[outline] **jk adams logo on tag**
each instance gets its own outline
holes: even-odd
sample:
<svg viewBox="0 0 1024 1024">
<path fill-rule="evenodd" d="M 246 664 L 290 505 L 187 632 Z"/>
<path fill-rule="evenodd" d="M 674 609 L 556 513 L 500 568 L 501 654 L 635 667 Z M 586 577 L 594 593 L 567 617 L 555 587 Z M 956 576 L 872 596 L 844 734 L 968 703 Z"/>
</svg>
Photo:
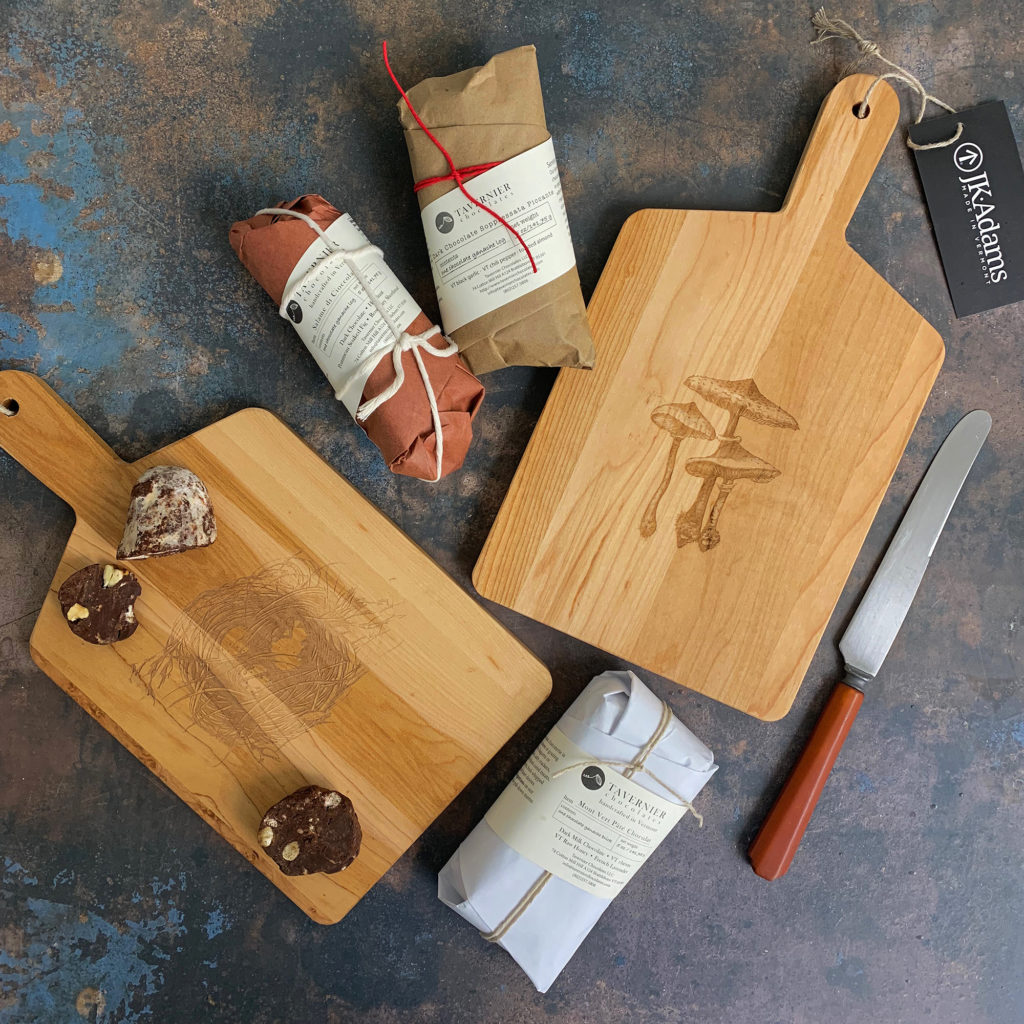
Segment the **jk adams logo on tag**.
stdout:
<svg viewBox="0 0 1024 1024">
<path fill-rule="evenodd" d="M 1001 226 L 997 219 L 996 203 L 988 172 L 983 170 L 984 153 L 981 147 L 973 142 L 963 142 L 954 149 L 952 160 L 957 171 L 965 209 L 972 223 L 972 232 L 975 248 L 986 284 L 997 284 L 1006 280 L 1008 276 L 999 235 Z"/>
<path fill-rule="evenodd" d="M 979 169 L 983 161 L 983 153 L 980 147 L 972 142 L 964 142 L 954 150 L 954 162 L 958 170 L 964 173 L 973 173 Z"/>
</svg>

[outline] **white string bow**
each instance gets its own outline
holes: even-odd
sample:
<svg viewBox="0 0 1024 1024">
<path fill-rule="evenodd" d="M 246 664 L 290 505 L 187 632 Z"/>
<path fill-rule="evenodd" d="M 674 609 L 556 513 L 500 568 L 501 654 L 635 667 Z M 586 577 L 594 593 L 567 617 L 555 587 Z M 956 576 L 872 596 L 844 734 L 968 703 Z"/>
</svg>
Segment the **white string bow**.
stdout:
<svg viewBox="0 0 1024 1024">
<path fill-rule="evenodd" d="M 359 262 L 369 257 L 383 257 L 382 249 L 370 243 L 352 251 L 343 249 L 309 216 L 298 211 L 281 208 L 263 208 L 256 215 L 290 216 L 303 221 L 322 239 L 330 251 L 326 257 L 293 284 L 282 297 L 278 313 L 291 323 L 287 308 L 308 278 L 333 263 L 342 262 L 348 266 L 368 299 L 392 334 L 393 342 L 390 348 L 395 377 L 391 384 L 377 395 L 361 403 L 356 410 L 356 419 L 362 423 L 399 392 L 405 381 L 402 353 L 411 352 L 419 370 L 429 404 L 436 441 L 437 470 L 433 483 L 441 479 L 443 467 L 443 428 L 434 390 L 420 352 L 422 347 L 441 359 L 457 355 L 458 346 L 448 338 L 445 348 L 436 348 L 429 343 L 432 338 L 442 336 L 440 327 L 436 326 L 413 336 L 393 322 L 361 272 Z M 352 383 L 384 358 L 384 353 L 378 350 L 362 361 L 336 391 L 338 401 Z"/>
</svg>

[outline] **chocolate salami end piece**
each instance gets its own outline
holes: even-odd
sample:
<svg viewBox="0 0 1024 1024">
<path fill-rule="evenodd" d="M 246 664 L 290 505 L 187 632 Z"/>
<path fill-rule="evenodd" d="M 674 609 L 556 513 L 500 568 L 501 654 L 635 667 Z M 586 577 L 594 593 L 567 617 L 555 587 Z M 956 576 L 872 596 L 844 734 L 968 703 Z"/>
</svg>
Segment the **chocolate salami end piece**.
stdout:
<svg viewBox="0 0 1024 1024">
<path fill-rule="evenodd" d="M 118 558 L 129 560 L 168 555 L 210 545 L 216 540 L 217 531 L 212 505 L 205 485 L 194 473 L 181 467 L 155 466 L 144 472 L 132 489 L 124 533 L 118 549 Z"/>
<path fill-rule="evenodd" d="M 135 575 L 128 570 L 109 564 L 92 564 L 74 573 L 64 581 L 59 590 L 58 597 L 65 619 L 74 634 L 92 644 L 109 644 L 128 639 L 138 627 L 133 605 L 141 593 L 141 587 Z"/>
<path fill-rule="evenodd" d="M 359 852 L 362 835 L 358 819 L 351 801 L 339 792 L 312 785 L 298 790 L 277 803 L 267 811 L 261 822 L 257 837 L 258 844 L 277 864 L 286 876 L 339 872 L 351 864 Z"/>
</svg>

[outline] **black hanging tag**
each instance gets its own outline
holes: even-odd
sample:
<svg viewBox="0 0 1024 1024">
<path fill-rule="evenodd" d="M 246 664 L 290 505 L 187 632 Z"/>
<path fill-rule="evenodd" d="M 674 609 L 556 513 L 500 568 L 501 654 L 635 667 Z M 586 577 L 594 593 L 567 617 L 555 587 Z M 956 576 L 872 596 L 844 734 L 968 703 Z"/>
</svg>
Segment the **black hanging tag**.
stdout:
<svg viewBox="0 0 1024 1024">
<path fill-rule="evenodd" d="M 913 150 L 956 315 L 960 317 L 1024 300 L 1024 171 L 1004 102 L 995 101 L 910 126 L 910 140 L 919 145 L 951 138 L 960 122 L 964 127 L 959 139 L 950 145 L 930 150 Z"/>
</svg>

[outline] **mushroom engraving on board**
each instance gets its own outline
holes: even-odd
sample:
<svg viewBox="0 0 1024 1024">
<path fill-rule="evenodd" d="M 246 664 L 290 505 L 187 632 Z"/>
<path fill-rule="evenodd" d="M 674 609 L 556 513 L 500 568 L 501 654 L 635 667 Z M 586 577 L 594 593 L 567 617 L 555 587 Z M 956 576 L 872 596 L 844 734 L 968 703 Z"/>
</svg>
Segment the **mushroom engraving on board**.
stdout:
<svg viewBox="0 0 1024 1024">
<path fill-rule="evenodd" d="M 741 480 L 750 480 L 757 483 L 764 483 L 779 475 L 779 470 L 745 450 L 736 438 L 729 438 L 722 443 L 713 455 L 703 458 L 695 458 L 687 461 L 685 470 L 692 475 L 706 478 L 704 483 L 720 481 L 718 496 L 705 525 L 699 534 L 699 546 L 702 551 L 707 551 L 717 545 L 721 539 L 717 526 L 722 508 L 736 483 Z M 681 538 L 677 522 L 677 545 L 681 547 L 690 540 Z"/>
<path fill-rule="evenodd" d="M 667 404 L 657 407 L 651 414 L 651 421 L 670 435 L 671 442 L 664 473 L 657 489 L 650 500 L 641 519 L 640 530 L 642 536 L 649 537 L 657 530 L 657 508 L 669 486 L 673 475 L 679 448 L 683 439 L 691 437 L 712 441 L 716 436 L 713 427 L 700 412 L 695 403 L 683 404 Z"/>
<path fill-rule="evenodd" d="M 691 462 L 700 461 L 690 459 L 686 465 L 686 472 L 693 476 L 704 476 L 703 482 L 693 503 L 690 508 L 680 513 L 676 520 L 676 531 L 677 547 L 681 547 L 698 540 L 710 499 L 718 478 L 712 474 L 705 474 L 696 471 L 690 466 Z"/>
<path fill-rule="evenodd" d="M 730 416 L 726 429 L 722 435 L 723 440 L 734 437 L 741 417 L 763 425 L 798 430 L 797 421 L 787 412 L 766 398 L 759 390 L 754 380 L 750 378 L 732 381 L 715 379 L 701 376 L 690 376 L 684 382 L 686 386 L 709 401 L 727 410 Z"/>
<path fill-rule="evenodd" d="M 686 459 L 685 472 L 703 481 L 691 506 L 678 514 L 675 524 L 677 548 L 695 542 L 705 553 L 721 541 L 718 525 L 726 500 L 738 481 L 767 482 L 779 475 L 780 471 L 742 447 L 737 431 L 741 418 L 765 426 L 795 430 L 800 428 L 795 418 L 763 395 L 752 378 L 724 380 L 695 375 L 685 379 L 684 385 L 707 401 L 726 410 L 730 416 L 725 431 L 718 436 L 719 446 L 712 455 Z M 658 505 L 671 484 L 679 448 L 684 438 L 715 439 L 715 431 L 692 402 L 686 405 L 670 404 L 657 407 L 651 417 L 655 424 L 669 433 L 672 440 L 664 476 L 641 518 L 640 531 L 645 539 L 656 531 Z M 697 429 L 703 424 L 707 430 Z"/>
</svg>

